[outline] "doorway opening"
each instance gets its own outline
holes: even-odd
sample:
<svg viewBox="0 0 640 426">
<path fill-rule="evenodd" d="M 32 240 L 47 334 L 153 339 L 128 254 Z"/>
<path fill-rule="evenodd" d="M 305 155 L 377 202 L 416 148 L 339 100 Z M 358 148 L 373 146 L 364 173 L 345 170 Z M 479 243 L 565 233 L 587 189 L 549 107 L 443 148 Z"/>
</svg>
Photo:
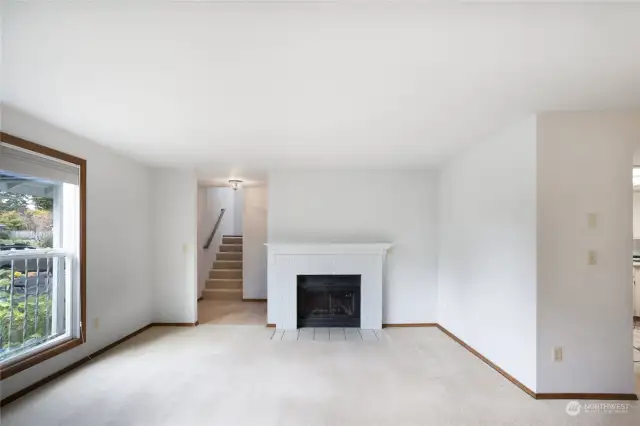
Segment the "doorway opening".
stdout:
<svg viewBox="0 0 640 426">
<path fill-rule="evenodd" d="M 198 323 L 204 324 L 267 325 L 266 285 L 267 279 L 266 252 L 266 191 L 263 186 L 241 187 L 210 187 L 198 188 L 198 235 L 199 241 L 198 264 Z"/>
</svg>

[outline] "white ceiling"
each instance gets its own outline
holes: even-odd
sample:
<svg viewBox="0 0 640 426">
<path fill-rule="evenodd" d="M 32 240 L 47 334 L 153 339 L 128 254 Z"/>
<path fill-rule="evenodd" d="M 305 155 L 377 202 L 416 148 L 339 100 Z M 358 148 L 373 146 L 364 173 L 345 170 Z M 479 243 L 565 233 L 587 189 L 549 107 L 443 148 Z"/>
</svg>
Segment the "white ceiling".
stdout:
<svg viewBox="0 0 640 426">
<path fill-rule="evenodd" d="M 260 1 L 111 1 L 10 2 L 3 19 L 3 98 L 10 105 L 152 164 L 196 167 L 205 178 L 245 177 L 259 181 L 270 168 L 317 167 L 433 167 L 517 118 L 536 111 L 555 109 L 596 109 L 640 106 L 640 4 L 585 4 L 543 5 L 428 2 L 421 7 L 417 1 L 322 2 Z"/>
</svg>

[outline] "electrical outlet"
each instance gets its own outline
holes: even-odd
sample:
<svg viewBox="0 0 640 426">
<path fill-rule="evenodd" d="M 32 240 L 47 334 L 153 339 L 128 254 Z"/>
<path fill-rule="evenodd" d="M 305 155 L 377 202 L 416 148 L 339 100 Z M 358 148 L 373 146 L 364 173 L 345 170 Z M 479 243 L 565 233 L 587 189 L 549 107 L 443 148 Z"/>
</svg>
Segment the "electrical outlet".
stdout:
<svg viewBox="0 0 640 426">
<path fill-rule="evenodd" d="M 594 266 L 592 265 L 597 265 L 597 252 L 594 250 L 589 250 L 588 253 L 588 265 Z"/>
<path fill-rule="evenodd" d="M 100 325 L 100 319 L 96 317 L 96 318 L 93 319 L 93 328 L 95 329 L 99 329 Z"/>
<path fill-rule="evenodd" d="M 562 347 L 555 347 L 553 353 L 553 360 L 556 362 L 562 362 L 563 360 L 563 351 Z"/>
<path fill-rule="evenodd" d="M 587 219 L 589 228 L 595 229 L 596 227 L 597 229 L 597 214 L 595 213 L 589 213 Z"/>
</svg>

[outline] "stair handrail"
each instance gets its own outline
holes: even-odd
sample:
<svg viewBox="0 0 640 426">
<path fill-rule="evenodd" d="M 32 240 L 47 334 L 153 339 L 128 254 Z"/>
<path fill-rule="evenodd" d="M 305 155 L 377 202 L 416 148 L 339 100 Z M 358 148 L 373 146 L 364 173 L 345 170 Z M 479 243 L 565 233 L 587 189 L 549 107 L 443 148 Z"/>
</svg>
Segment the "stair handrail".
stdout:
<svg viewBox="0 0 640 426">
<path fill-rule="evenodd" d="M 203 248 L 205 250 L 209 249 L 215 234 L 218 229 L 221 222 L 222 217 L 223 217 L 226 210 L 225 208 L 222 208 L 213 229 L 206 242 Z"/>
</svg>

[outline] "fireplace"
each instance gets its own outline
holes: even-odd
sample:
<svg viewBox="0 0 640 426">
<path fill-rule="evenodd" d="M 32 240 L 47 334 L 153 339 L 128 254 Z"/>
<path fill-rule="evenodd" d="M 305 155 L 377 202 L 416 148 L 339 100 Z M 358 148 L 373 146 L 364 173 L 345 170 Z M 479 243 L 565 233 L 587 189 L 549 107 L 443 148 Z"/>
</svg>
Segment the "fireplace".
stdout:
<svg viewBox="0 0 640 426">
<path fill-rule="evenodd" d="M 361 323 L 361 275 L 297 275 L 297 327 L 360 327 Z"/>
</svg>

